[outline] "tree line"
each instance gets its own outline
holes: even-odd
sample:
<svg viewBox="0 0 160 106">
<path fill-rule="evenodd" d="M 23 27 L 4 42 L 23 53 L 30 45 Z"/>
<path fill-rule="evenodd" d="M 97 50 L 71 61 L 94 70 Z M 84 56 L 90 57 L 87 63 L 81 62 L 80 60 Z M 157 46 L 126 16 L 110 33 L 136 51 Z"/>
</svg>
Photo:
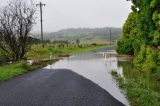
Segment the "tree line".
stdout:
<svg viewBox="0 0 160 106">
<path fill-rule="evenodd" d="M 147 70 L 154 72 L 160 71 L 160 26 L 160 1 L 158 0 L 129 0 L 134 4 L 130 7 L 132 8 L 132 12 L 129 15 L 123 27 L 121 39 L 118 41 L 117 46 L 117 52 L 121 54 L 126 54 L 135 55 L 136 57 L 134 61 L 134 64 L 142 69 Z"/>
</svg>

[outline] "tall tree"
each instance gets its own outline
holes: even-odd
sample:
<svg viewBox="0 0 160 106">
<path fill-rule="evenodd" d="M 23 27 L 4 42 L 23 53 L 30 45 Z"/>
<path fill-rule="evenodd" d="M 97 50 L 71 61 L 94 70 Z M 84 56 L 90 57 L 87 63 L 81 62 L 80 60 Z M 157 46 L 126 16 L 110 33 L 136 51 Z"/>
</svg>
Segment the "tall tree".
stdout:
<svg viewBox="0 0 160 106">
<path fill-rule="evenodd" d="M 8 5 L 7 5 L 0 10 L 0 38 L 1 42 L 0 43 L 0 47 L 6 54 L 8 56 L 13 60 L 16 61 L 21 59 L 25 57 L 24 56 L 27 50 L 27 39 L 31 30 L 32 30 L 33 25 L 35 22 L 35 18 L 34 16 L 36 11 L 33 5 L 32 1 L 22 0 L 13 0 L 9 2 Z"/>
<path fill-rule="evenodd" d="M 117 51 L 122 54 L 132 54 L 132 53 L 136 54 L 136 57 L 134 61 L 135 65 L 146 70 L 153 71 L 155 72 L 160 69 L 160 45 L 160 0 L 129 0 L 127 1 L 132 1 L 133 5 L 132 6 L 132 13 L 130 13 L 130 14 L 124 25 L 121 38 L 118 42 Z"/>
</svg>

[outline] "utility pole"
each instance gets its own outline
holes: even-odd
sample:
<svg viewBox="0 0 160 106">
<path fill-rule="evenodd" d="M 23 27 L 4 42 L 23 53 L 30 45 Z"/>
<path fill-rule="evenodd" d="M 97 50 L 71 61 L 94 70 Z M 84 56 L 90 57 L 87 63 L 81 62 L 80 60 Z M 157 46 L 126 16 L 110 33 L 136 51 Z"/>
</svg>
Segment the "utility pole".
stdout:
<svg viewBox="0 0 160 106">
<path fill-rule="evenodd" d="M 112 44 L 111 37 L 112 33 L 111 32 L 111 28 L 109 28 L 110 38 L 110 46 Z"/>
<path fill-rule="evenodd" d="M 43 16 L 42 12 L 43 14 L 42 7 L 46 5 L 47 4 L 42 4 L 42 2 L 41 2 L 38 4 L 35 5 L 40 7 L 40 16 L 41 28 L 41 42 L 44 49 L 43 35 L 43 19 L 42 14 Z"/>
</svg>

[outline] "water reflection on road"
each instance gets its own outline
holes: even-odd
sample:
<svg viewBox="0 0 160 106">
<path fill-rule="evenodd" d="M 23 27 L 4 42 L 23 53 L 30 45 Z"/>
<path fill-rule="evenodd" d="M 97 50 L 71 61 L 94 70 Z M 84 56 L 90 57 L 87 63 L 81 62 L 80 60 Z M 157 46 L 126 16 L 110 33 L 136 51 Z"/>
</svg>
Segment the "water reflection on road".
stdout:
<svg viewBox="0 0 160 106">
<path fill-rule="evenodd" d="M 68 58 L 66 58 L 62 60 L 60 60 L 54 64 L 50 65 L 44 68 L 53 69 L 70 69 L 75 72 L 81 75 L 97 84 L 101 87 L 105 89 L 107 91 L 114 97 L 118 100 L 122 102 L 124 104 L 128 106 L 129 103 L 128 102 L 124 95 L 121 91 L 117 85 L 116 81 L 112 78 L 111 71 L 116 71 L 122 78 L 123 76 L 123 69 L 122 67 L 118 67 L 118 59 L 115 55 L 117 54 L 113 51 L 110 51 L 106 53 L 101 52 L 95 53 L 87 53 L 79 55 L 72 56 Z"/>
</svg>

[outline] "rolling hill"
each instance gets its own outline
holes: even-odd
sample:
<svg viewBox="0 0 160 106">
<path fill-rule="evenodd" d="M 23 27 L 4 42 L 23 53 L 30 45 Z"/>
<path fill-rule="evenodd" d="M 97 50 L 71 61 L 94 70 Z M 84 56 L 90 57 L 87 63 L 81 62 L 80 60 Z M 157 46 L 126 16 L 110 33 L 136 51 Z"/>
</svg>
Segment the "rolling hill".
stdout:
<svg viewBox="0 0 160 106">
<path fill-rule="evenodd" d="M 114 40 L 119 39 L 121 34 L 121 28 L 112 28 L 106 27 L 104 28 L 74 28 L 64 29 L 57 32 L 45 33 L 44 35 L 44 39 L 47 40 L 55 41 L 60 40 L 66 40 L 72 42 L 76 41 L 78 38 L 81 42 L 86 43 L 90 43 L 88 42 L 92 43 L 94 42 L 96 43 L 101 42 L 105 42 L 110 39 L 110 34 L 109 29 L 111 29 L 111 36 L 112 34 L 111 39 Z"/>
</svg>

